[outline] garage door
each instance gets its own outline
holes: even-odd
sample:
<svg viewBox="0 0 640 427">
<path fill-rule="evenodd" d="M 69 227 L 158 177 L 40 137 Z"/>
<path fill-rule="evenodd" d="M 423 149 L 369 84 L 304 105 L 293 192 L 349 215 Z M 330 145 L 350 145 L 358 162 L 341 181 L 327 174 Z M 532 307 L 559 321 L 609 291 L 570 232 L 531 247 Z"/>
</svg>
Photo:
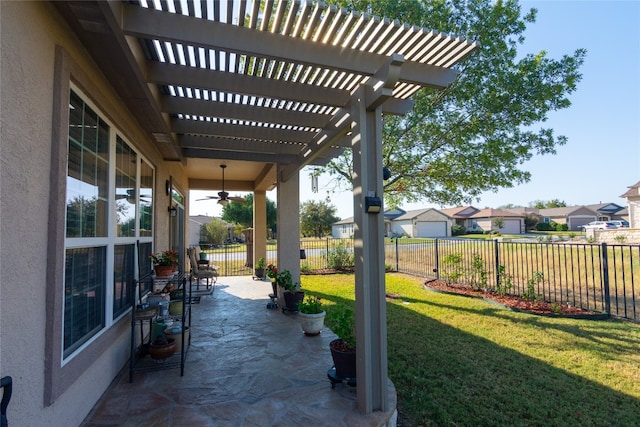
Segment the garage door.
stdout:
<svg viewBox="0 0 640 427">
<path fill-rule="evenodd" d="M 421 222 L 417 222 L 417 237 L 443 237 L 447 236 L 447 221 L 423 221 Z"/>
<path fill-rule="evenodd" d="M 506 234 L 521 234 L 520 220 L 511 220 L 505 219 L 504 223 L 504 227 L 500 230 L 501 233 Z"/>
<path fill-rule="evenodd" d="M 582 231 L 581 225 L 585 225 L 590 222 L 595 220 L 595 217 L 581 218 L 571 217 L 570 220 L 570 230 L 575 231 Z"/>
</svg>

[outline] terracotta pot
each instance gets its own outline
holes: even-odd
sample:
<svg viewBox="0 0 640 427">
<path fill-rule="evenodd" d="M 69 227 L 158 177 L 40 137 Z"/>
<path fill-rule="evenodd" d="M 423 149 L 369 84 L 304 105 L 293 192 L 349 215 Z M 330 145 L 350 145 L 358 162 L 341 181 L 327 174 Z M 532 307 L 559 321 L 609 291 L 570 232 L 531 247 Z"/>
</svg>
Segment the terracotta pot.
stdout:
<svg viewBox="0 0 640 427">
<path fill-rule="evenodd" d="M 158 345 L 158 344 L 151 343 L 149 347 L 149 353 L 151 358 L 155 360 L 160 360 L 165 359 L 171 357 L 175 353 L 176 349 L 175 339 L 168 339 L 168 344 L 162 344 Z"/>
<path fill-rule="evenodd" d="M 170 276 L 173 271 L 173 266 L 171 265 L 155 265 L 154 268 L 155 273 L 157 277 L 163 277 Z"/>
</svg>

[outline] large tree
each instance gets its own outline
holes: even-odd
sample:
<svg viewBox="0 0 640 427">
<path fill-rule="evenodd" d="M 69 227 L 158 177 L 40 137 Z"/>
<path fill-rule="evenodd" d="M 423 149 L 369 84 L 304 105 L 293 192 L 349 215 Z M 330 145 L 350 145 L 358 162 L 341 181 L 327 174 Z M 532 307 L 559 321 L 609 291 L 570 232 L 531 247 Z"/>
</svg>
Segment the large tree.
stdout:
<svg viewBox="0 0 640 427">
<path fill-rule="evenodd" d="M 534 23 L 537 11 L 532 9 L 524 13 L 516 0 L 370 0 L 335 0 L 329 2 L 382 16 L 479 41 L 481 47 L 456 67 L 460 76 L 446 89 L 441 91 L 425 88 L 414 95 L 415 107 L 406 116 L 386 116 L 383 137 L 383 160 L 393 175 L 384 185 L 386 203 L 395 207 L 402 202 L 429 201 L 443 205 L 470 203 L 483 192 L 512 187 L 530 180 L 530 174 L 522 165 L 534 155 L 555 154 L 556 147 L 566 143 L 567 138 L 543 126 L 549 112 L 570 107 L 568 95 L 572 93 L 581 77 L 579 70 L 587 51 L 580 49 L 559 59 L 550 59 L 544 51 L 534 54 L 519 55 L 518 48 L 523 43 L 526 26 Z M 337 188 L 352 181 L 352 153 L 348 150 L 322 170 L 332 174 Z"/>
<path fill-rule="evenodd" d="M 222 220 L 217 218 L 213 218 L 211 222 L 208 223 L 201 226 L 201 237 L 202 241 L 208 243 L 216 245 L 221 245 L 225 243 L 229 235 L 228 228 L 227 224 Z"/>
<path fill-rule="evenodd" d="M 335 222 L 340 220 L 340 218 L 336 216 L 336 208 L 322 201 L 315 201 L 311 200 L 303 203 L 300 209 L 300 225 L 301 231 L 304 235 L 309 236 L 321 237 L 331 232 L 331 225 Z"/>
<path fill-rule="evenodd" d="M 567 203 L 558 199 L 554 199 L 549 201 L 537 200 L 529 203 L 530 207 L 541 209 L 548 208 L 550 208 L 567 207 Z"/>
<path fill-rule="evenodd" d="M 232 201 L 223 207 L 222 215 L 222 219 L 230 223 L 239 224 L 244 227 L 253 227 L 253 194 L 251 193 L 244 196 L 245 203 L 241 203 Z M 266 212 L 267 228 L 275 231 L 276 229 L 277 215 L 276 206 L 274 202 L 267 198 L 266 201 Z"/>
</svg>

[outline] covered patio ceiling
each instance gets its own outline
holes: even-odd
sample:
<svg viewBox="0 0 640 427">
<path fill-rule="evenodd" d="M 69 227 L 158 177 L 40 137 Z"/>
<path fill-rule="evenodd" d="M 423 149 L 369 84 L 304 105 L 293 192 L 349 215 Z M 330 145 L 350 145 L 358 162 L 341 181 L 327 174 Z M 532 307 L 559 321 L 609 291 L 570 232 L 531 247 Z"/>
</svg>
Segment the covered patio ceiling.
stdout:
<svg viewBox="0 0 640 427">
<path fill-rule="evenodd" d="M 220 163 L 228 164 L 225 186 L 227 191 L 272 190 L 278 179 L 275 165 L 282 164 L 286 172 L 279 179 L 285 179 L 305 166 L 325 164 L 350 144 L 351 119 L 348 107 L 354 92 L 361 84 L 388 72 L 390 61 L 402 61 L 398 78 L 391 87 L 385 87 L 383 79 L 374 81 L 375 91 L 386 91 L 390 97 L 382 107 L 385 114 L 403 114 L 413 106 L 409 97 L 422 87 L 444 88 L 456 77 L 456 71 L 450 68 L 474 50 L 477 45 L 449 35 L 360 13 L 352 13 L 316 2 L 293 0 L 255 2 L 243 0 L 213 1 L 132 1 L 123 2 L 52 2 L 73 29 L 129 109 L 149 135 L 166 161 L 178 161 L 184 163 L 190 189 L 216 190 L 220 188 Z"/>
</svg>

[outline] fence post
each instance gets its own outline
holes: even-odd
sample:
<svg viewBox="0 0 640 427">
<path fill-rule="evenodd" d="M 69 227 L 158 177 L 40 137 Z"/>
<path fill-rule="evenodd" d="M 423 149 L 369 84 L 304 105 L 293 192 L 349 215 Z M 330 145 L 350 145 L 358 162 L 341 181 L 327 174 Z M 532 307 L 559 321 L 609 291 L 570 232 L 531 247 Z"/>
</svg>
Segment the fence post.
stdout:
<svg viewBox="0 0 640 427">
<path fill-rule="evenodd" d="M 607 247 L 607 245 L 604 241 L 601 245 L 602 273 L 601 271 L 602 283 L 604 289 L 605 305 L 605 309 L 608 316 L 611 316 L 611 301 L 610 292 L 609 273 Z"/>
<path fill-rule="evenodd" d="M 436 274 L 436 280 L 440 280 L 439 263 L 439 238 L 438 240 L 436 237 L 434 246 L 435 254 L 435 267 L 434 271 Z"/>
<path fill-rule="evenodd" d="M 496 288 L 497 290 L 500 286 L 501 281 L 500 272 L 500 268 L 499 251 L 498 240 L 494 240 L 494 251 L 496 279 Z"/>
<path fill-rule="evenodd" d="M 395 250 L 396 272 L 399 272 L 399 249 L 398 238 L 396 238 L 395 241 Z"/>
</svg>

